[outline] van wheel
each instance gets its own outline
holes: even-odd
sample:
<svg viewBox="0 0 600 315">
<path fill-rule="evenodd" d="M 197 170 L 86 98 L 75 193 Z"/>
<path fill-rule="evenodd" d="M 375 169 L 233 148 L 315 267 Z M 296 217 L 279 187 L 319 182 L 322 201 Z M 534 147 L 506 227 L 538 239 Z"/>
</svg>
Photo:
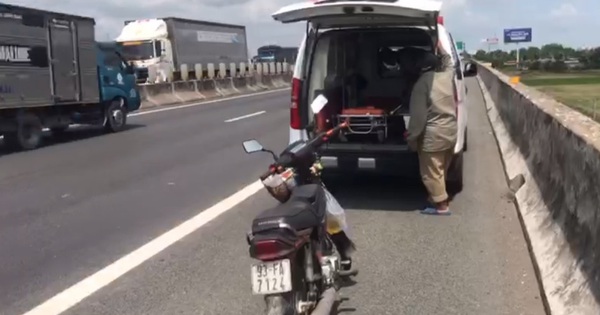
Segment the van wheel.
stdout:
<svg viewBox="0 0 600 315">
<path fill-rule="evenodd" d="M 463 152 L 466 152 L 468 149 L 468 129 L 465 129 L 464 142 L 463 148 Z"/>
<path fill-rule="evenodd" d="M 448 193 L 452 196 L 460 193 L 463 189 L 463 153 L 458 153 L 453 160 L 449 168 L 446 183 Z"/>
<path fill-rule="evenodd" d="M 22 113 L 17 118 L 17 132 L 7 132 L 5 135 L 5 143 L 10 148 L 20 150 L 32 150 L 37 148 L 41 145 L 42 139 L 42 133 L 43 127 L 40 119 L 37 115 L 30 113 Z"/>
<path fill-rule="evenodd" d="M 106 109 L 105 114 L 104 128 L 108 132 L 117 132 L 121 131 L 125 128 L 127 121 L 127 112 L 124 99 L 120 98 L 115 98 L 117 99 L 112 100 Z"/>
</svg>

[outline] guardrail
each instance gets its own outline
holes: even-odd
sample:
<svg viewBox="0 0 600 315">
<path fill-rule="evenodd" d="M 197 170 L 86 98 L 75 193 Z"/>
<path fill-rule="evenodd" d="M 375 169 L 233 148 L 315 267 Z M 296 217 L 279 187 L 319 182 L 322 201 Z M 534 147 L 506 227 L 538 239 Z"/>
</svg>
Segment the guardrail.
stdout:
<svg viewBox="0 0 600 315">
<path fill-rule="evenodd" d="M 196 63 L 192 76 L 185 65 L 181 67 L 181 77 L 175 77 L 173 72 L 161 75 L 168 76 L 167 82 L 138 84 L 142 99 L 142 108 L 191 102 L 248 93 L 289 87 L 293 71 L 293 65 L 285 63 L 270 63 L 248 64 L 240 63 L 239 65 L 230 64 L 228 69 L 225 64 L 219 64 L 217 69 L 213 64 L 208 64 L 205 71 L 204 66 Z M 160 75 L 158 69 L 154 67 L 149 69 L 148 78 L 150 82 L 156 82 Z"/>
<path fill-rule="evenodd" d="M 517 83 L 511 82 L 510 78 L 489 66 L 479 63 L 481 87 L 485 94 L 489 117 L 501 150 L 507 174 L 513 188 L 518 188 L 518 184 L 524 183 L 514 194 L 539 272 L 548 307 L 552 314 L 600 314 L 600 124 L 533 88 Z"/>
</svg>

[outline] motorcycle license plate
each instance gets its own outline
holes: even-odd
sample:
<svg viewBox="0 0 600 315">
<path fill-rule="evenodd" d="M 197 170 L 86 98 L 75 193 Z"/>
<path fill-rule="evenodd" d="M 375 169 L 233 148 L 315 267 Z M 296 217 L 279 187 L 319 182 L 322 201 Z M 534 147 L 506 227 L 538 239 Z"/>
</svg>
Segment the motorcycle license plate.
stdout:
<svg viewBox="0 0 600 315">
<path fill-rule="evenodd" d="M 292 291 L 292 284 L 291 265 L 289 259 L 284 259 L 282 260 L 267 262 L 262 262 L 251 265 L 251 273 L 253 294 L 260 295 L 284 293 Z"/>
</svg>

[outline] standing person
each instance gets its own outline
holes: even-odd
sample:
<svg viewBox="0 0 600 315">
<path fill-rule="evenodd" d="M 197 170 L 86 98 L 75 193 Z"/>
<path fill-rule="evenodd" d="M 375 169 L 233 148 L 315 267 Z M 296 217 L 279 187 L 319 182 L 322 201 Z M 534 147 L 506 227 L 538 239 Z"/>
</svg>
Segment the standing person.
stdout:
<svg viewBox="0 0 600 315">
<path fill-rule="evenodd" d="M 423 183 L 429 193 L 429 202 L 433 203 L 420 212 L 424 214 L 443 215 L 450 215 L 449 196 L 446 190 L 446 175 L 454 154 L 453 150 L 457 139 L 457 120 L 453 85 L 454 71 L 450 55 L 438 43 L 437 56 L 433 53 L 415 48 L 405 52 L 403 58 L 405 68 L 413 69 L 412 73 L 418 77 L 413 87 L 410 100 L 410 119 L 407 134 L 407 141 L 411 149 L 418 152 L 420 173 Z"/>
</svg>

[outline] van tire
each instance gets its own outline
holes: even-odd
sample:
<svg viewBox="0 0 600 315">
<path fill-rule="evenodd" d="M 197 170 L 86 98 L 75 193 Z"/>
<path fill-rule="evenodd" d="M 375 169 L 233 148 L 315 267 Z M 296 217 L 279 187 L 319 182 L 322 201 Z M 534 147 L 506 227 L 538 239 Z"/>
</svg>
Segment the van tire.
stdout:
<svg viewBox="0 0 600 315">
<path fill-rule="evenodd" d="M 463 156 L 462 152 L 457 154 L 453 160 L 448 170 L 448 175 L 446 181 L 447 192 L 452 196 L 462 192 L 463 188 Z"/>
<path fill-rule="evenodd" d="M 37 148 L 41 145 L 42 141 L 43 126 L 39 117 L 32 113 L 20 113 L 17 118 L 17 131 L 7 132 L 4 137 L 5 139 L 5 143 L 9 148 L 17 150 L 32 150 Z"/>
<path fill-rule="evenodd" d="M 125 105 L 125 101 L 122 97 L 118 97 L 113 99 L 106 108 L 105 112 L 104 127 L 105 131 L 113 133 L 118 132 L 124 130 L 127 123 L 127 110 Z"/>
<path fill-rule="evenodd" d="M 468 128 L 466 128 L 465 131 L 464 137 L 463 152 L 467 152 L 468 148 Z"/>
</svg>

